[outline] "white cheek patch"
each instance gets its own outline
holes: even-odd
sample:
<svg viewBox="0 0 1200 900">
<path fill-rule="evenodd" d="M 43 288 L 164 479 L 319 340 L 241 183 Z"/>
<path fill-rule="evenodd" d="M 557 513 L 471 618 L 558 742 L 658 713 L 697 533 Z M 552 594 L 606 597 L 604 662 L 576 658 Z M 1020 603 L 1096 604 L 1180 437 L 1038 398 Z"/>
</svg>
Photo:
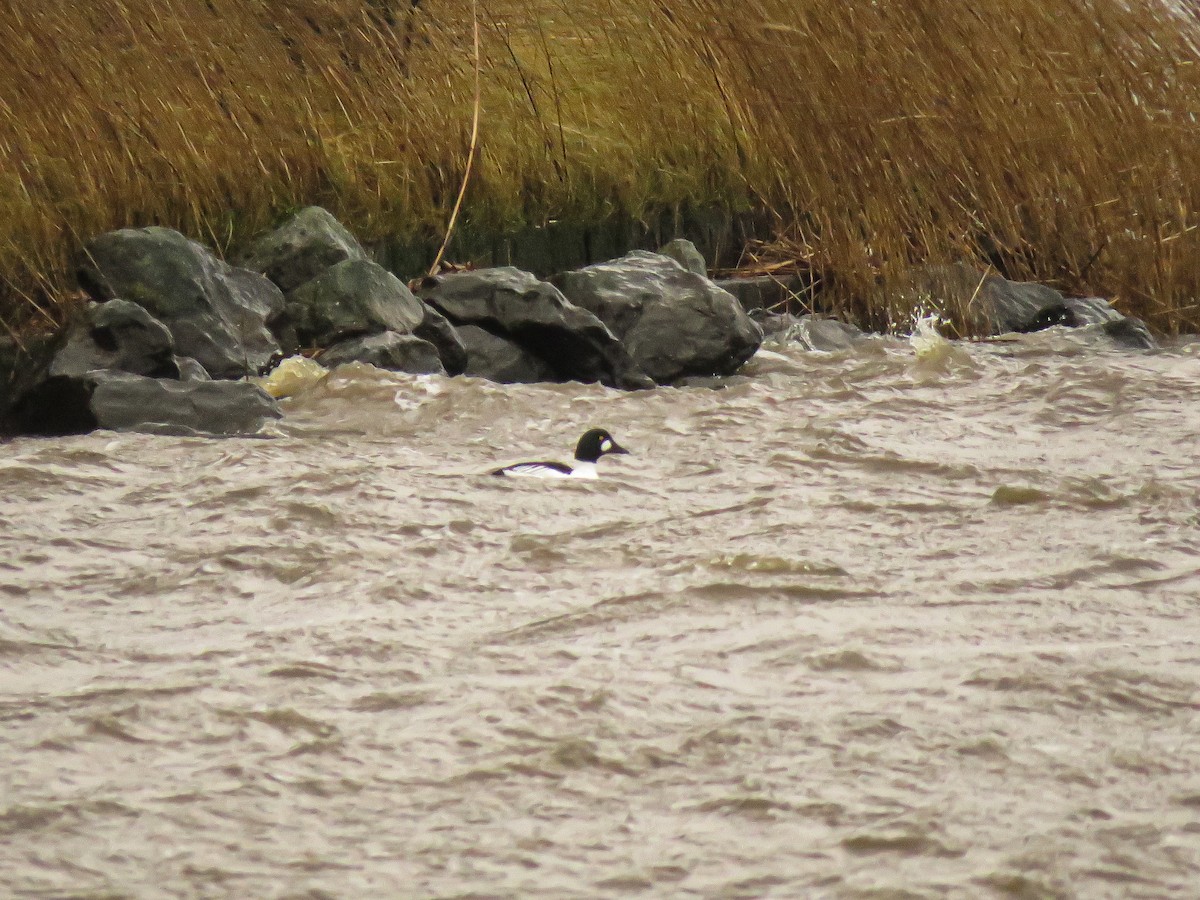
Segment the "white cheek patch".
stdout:
<svg viewBox="0 0 1200 900">
<path fill-rule="evenodd" d="M 609 452 L 612 448 L 612 443 L 609 439 L 604 439 L 601 444 L 601 452 Z"/>
</svg>

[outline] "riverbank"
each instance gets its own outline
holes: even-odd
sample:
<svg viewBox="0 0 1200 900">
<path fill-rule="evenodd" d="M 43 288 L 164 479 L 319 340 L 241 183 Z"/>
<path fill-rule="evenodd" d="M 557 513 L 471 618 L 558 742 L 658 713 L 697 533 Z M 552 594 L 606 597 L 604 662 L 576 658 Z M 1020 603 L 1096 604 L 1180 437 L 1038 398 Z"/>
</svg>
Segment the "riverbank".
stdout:
<svg viewBox="0 0 1200 900">
<path fill-rule="evenodd" d="M 697 210 L 757 218 L 768 259 L 795 264 L 844 316 L 873 329 L 909 319 L 894 288 L 913 265 L 968 261 L 1018 280 L 1038 280 L 1077 296 L 1103 296 L 1165 333 L 1200 330 L 1198 291 L 1200 159 L 1189 124 L 1200 109 L 1195 18 L 1150 4 L 1081 9 L 1067 0 L 1010 0 L 967 14 L 945 0 L 928 0 L 902 10 L 874 4 L 847 15 L 843 5 L 752 2 L 732 9 L 704 0 L 664 8 L 636 0 L 576 4 L 568 18 L 556 4 L 479 3 L 479 56 L 475 55 L 470 4 L 460 2 L 249 5 L 228 0 L 176 0 L 167 7 L 117 0 L 87 6 L 53 1 L 0 13 L 0 34 L 12 57 L 0 83 L 0 321 L 18 333 L 62 323 L 80 298 L 73 277 L 81 246 L 95 235 L 127 226 L 168 225 L 234 259 L 261 233 L 303 206 L 325 204 L 404 280 L 421 273 L 436 253 L 463 180 L 469 184 L 450 259 L 476 262 L 504 244 L 537 250 L 540 236 L 576 232 L 582 244 L 638 230 Z M 481 129 L 470 178 L 471 123 L 477 109 Z M 620 255 L 631 246 L 613 246 L 587 262 Z"/>
<path fill-rule="evenodd" d="M 324 370 L 355 362 L 409 374 L 473 376 L 504 384 L 578 382 L 636 391 L 662 386 L 727 386 L 770 335 L 820 350 L 844 350 L 866 336 L 851 323 L 811 313 L 802 287 L 775 275 L 712 281 L 703 255 L 691 242 L 677 238 L 655 252 L 641 251 L 541 278 L 510 265 L 447 271 L 405 283 L 373 259 L 350 231 L 322 207 L 308 207 L 254 243 L 233 266 L 175 230 L 158 227 L 117 230 L 88 241 L 78 278 L 92 302 L 54 334 L 23 341 L 0 337 L 0 434 L 67 435 L 100 429 L 179 434 L 253 434 L 283 413 L 274 401 L 324 377 Z M 1041 284 L 1014 282 L 962 265 L 913 268 L 901 297 L 931 323 L 940 309 L 959 309 L 964 325 L 979 335 L 1033 332 L 1056 326 L 1096 329 L 1117 346 L 1151 350 L 1157 343 L 1142 321 L 1122 315 L 1103 298 L 1071 298 Z"/>
</svg>

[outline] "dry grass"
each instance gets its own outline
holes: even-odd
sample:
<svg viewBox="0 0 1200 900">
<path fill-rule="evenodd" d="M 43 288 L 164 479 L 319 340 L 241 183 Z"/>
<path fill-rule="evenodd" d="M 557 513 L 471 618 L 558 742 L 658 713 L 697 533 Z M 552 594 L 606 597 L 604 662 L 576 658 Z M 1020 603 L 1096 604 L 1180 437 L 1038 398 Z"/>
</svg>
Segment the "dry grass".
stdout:
<svg viewBox="0 0 1200 900">
<path fill-rule="evenodd" d="M 935 0 L 845 5 L 749 2 L 734 15 L 716 0 L 696 0 L 696 14 L 718 23 L 709 39 L 724 47 L 720 77 L 744 113 L 753 169 L 765 164 L 779 175 L 778 189 L 762 188 L 787 215 L 777 252 L 802 258 L 843 287 L 839 298 L 876 324 L 908 319 L 909 310 L 892 302 L 904 271 L 920 261 L 971 258 L 991 264 L 1010 277 L 1043 280 L 1072 292 L 1103 295 L 1168 331 L 1198 328 L 1200 317 L 1195 301 L 1200 273 L 1200 239 L 1196 212 L 1200 191 L 1200 141 L 1196 140 L 1200 95 L 1196 19 L 1155 0 L 1012 0 L 972 7 Z"/>
<path fill-rule="evenodd" d="M 1196 203 L 1200 182 L 1198 23 L 1150 0 L 1001 0 L 982 11 L 944 0 L 879 3 L 773 0 L 480 0 L 482 89 L 479 151 L 461 218 L 477 228 L 640 214 L 691 201 L 767 206 L 778 214 L 775 256 L 796 258 L 815 272 L 848 314 L 878 325 L 907 316 L 892 287 L 912 263 L 975 256 L 1011 276 L 1044 279 L 1071 291 L 1104 294 L 1167 331 L 1200 328 Z M 324 203 L 366 239 L 442 233 L 461 183 L 471 136 L 474 72 L 470 0 L 41 0 L 36 5 L 0 0 L 0 41 L 11 57 L 0 70 L 0 316 L 12 328 L 60 319 L 71 298 L 70 261 L 81 239 L 129 224 L 168 223 L 228 253 L 289 209 Z"/>
</svg>

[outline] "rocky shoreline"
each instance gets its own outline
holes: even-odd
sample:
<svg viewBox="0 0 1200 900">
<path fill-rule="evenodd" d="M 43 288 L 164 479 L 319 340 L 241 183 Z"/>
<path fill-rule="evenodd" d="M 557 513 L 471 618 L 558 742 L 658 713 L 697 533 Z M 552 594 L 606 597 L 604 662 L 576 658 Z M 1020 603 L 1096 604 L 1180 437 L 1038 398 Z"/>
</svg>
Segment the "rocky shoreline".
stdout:
<svg viewBox="0 0 1200 900">
<path fill-rule="evenodd" d="M 85 245 L 78 282 L 92 300 L 76 321 L 53 336 L 19 345 L 13 338 L 0 341 L 0 434 L 61 435 L 105 429 L 212 435 L 251 434 L 282 414 L 276 399 L 252 380 L 301 352 L 329 368 L 354 361 L 413 374 L 468 375 L 505 383 L 580 381 L 633 391 L 733 375 L 769 336 L 814 350 L 842 350 L 866 336 L 854 326 L 825 317 L 786 314 L 788 284 L 769 276 L 711 281 L 702 255 L 686 240 L 673 240 L 657 253 L 642 251 L 542 279 L 513 267 L 499 267 L 429 276 L 409 286 L 379 264 L 346 228 L 322 207 L 309 207 L 259 240 L 233 266 L 182 234 L 165 228 L 124 229 L 98 236 Z M 961 265 L 915 271 L 911 294 L 964 300 L 980 334 L 1026 332 L 1057 326 L 1093 328 L 1122 348 L 1151 349 L 1155 341 L 1141 321 L 1123 316 L 1100 298 L 1069 298 L 1044 285 L 1014 282 Z"/>
</svg>

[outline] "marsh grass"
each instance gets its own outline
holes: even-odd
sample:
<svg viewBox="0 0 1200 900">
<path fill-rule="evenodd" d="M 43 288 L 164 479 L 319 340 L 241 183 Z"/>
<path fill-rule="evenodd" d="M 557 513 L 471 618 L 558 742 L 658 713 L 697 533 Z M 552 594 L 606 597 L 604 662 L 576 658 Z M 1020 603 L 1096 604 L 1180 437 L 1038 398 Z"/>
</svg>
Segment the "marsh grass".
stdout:
<svg viewBox="0 0 1200 900">
<path fill-rule="evenodd" d="M 832 307 L 874 326 L 910 320 L 897 286 L 914 263 L 972 258 L 1012 277 L 1041 279 L 1073 292 L 1105 295 L 1166 331 L 1197 329 L 1199 143 L 1200 77 L 1196 19 L 1156 1 L 1000 0 L 979 10 L 942 0 L 897 3 L 760 0 L 731 4 L 714 0 L 480 0 L 480 143 L 460 219 L 475 230 L 653 214 L 687 202 L 770 208 L 778 225 L 755 265 L 803 267 Z M 296 206 L 325 204 L 367 241 L 426 235 L 437 247 L 463 180 L 475 103 L 471 2 L 453 0 L 41 0 L 37 5 L 0 0 L 0 43 L 9 55 L 0 72 L 0 320 L 11 330 L 58 321 L 74 301 L 71 267 L 81 241 L 98 232 L 128 225 L 169 224 L 228 255 Z M 941 313 L 962 323 L 951 302 Z"/>
</svg>

